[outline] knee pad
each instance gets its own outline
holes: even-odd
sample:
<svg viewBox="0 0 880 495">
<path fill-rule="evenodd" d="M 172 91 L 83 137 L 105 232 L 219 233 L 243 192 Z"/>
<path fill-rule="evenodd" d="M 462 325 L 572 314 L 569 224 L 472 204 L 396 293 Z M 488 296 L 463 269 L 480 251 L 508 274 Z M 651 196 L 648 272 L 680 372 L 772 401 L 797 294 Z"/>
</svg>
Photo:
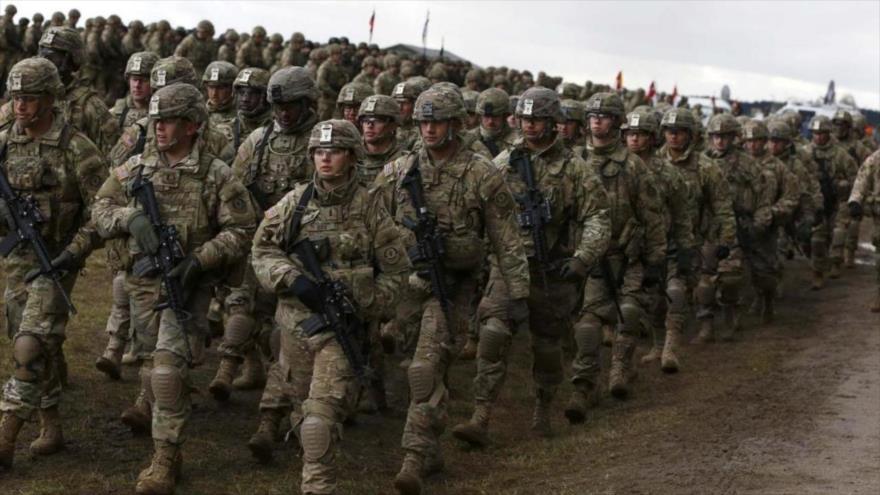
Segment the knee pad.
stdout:
<svg viewBox="0 0 880 495">
<path fill-rule="evenodd" d="M 232 315 L 227 319 L 224 330 L 224 343 L 229 346 L 234 347 L 239 346 L 247 342 L 253 333 L 255 328 L 255 321 L 251 316 L 243 313 L 237 313 Z"/>
<path fill-rule="evenodd" d="M 326 455 L 330 449 L 332 438 L 331 426 L 326 418 L 315 415 L 307 415 L 300 425 L 299 431 L 299 435 L 303 451 L 304 460 L 308 462 L 316 462 Z"/>
<path fill-rule="evenodd" d="M 129 309 L 129 295 L 125 289 L 124 276 L 117 276 L 113 278 L 112 291 L 112 295 L 113 305 L 118 308 Z"/>
<path fill-rule="evenodd" d="M 645 313 L 640 306 L 637 305 L 630 302 L 624 302 L 621 306 L 621 311 L 624 321 L 622 322 L 623 332 L 629 335 L 636 336 L 640 334 L 642 327 L 642 321 L 645 316 Z"/>
<path fill-rule="evenodd" d="M 512 336 L 504 323 L 497 318 L 492 317 L 481 324 L 477 354 L 479 358 L 491 362 L 497 362 L 502 360 L 512 340 Z"/>
<path fill-rule="evenodd" d="M 40 341 L 32 335 L 25 334 L 19 336 L 15 339 L 13 351 L 14 369 L 14 375 L 16 379 L 26 382 L 36 382 L 44 374 L 46 365 L 44 352 Z"/>
<path fill-rule="evenodd" d="M 704 277 L 702 277 L 694 290 L 694 296 L 695 300 L 698 304 L 706 306 L 711 305 L 715 302 L 715 286 L 708 280 Z"/>
<path fill-rule="evenodd" d="M 596 352 L 601 344 L 601 322 L 594 316 L 588 314 L 581 318 L 574 326 L 574 339 L 578 347 L 579 353 L 589 353 Z"/>
<path fill-rule="evenodd" d="M 150 377 L 150 383 L 156 402 L 160 409 L 171 410 L 179 409 L 184 389 L 184 384 L 179 370 L 175 367 L 168 364 L 158 364 L 152 369 Z"/>
<path fill-rule="evenodd" d="M 673 312 L 680 313 L 685 311 L 687 307 L 686 298 L 686 291 L 683 285 L 680 281 L 674 280 L 669 282 L 667 289 L 667 295 L 669 296 L 668 307 L 668 312 Z"/>
<path fill-rule="evenodd" d="M 414 360 L 411 364 L 407 371 L 408 379 L 412 400 L 418 403 L 427 401 L 431 396 L 435 388 L 435 368 L 432 362 L 421 360 Z"/>
</svg>

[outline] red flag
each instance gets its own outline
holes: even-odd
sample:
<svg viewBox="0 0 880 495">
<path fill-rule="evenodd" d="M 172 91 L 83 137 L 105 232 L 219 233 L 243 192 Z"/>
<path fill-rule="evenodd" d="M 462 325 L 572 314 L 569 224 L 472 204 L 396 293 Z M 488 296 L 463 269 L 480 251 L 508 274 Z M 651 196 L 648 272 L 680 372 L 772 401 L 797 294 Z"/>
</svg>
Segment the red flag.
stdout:
<svg viewBox="0 0 880 495">
<path fill-rule="evenodd" d="M 372 37 L 374 28 L 375 20 L 375 9 L 373 9 L 373 11 L 369 21 L 369 41 L 371 44 L 372 40 Z"/>
<path fill-rule="evenodd" d="M 656 90 L 655 83 L 656 82 L 652 81 L 649 87 L 648 93 L 646 95 L 646 100 L 649 101 L 653 101 L 653 99 L 656 95 Z"/>
<path fill-rule="evenodd" d="M 616 77 L 616 89 L 619 91 L 623 89 L 623 76 L 622 71 L 619 71 Z"/>
</svg>

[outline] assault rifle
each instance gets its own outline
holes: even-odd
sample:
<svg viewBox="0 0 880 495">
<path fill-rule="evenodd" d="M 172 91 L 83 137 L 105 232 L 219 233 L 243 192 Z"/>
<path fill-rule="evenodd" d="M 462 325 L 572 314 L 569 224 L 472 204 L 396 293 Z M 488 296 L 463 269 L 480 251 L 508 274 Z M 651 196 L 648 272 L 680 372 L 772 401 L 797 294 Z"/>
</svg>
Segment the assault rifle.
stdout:
<svg viewBox="0 0 880 495">
<path fill-rule="evenodd" d="M 510 163 L 516 170 L 526 185 L 526 193 L 518 195 L 515 199 L 523 212 L 517 214 L 517 221 L 520 227 L 530 231 L 534 249 L 534 259 L 538 263 L 541 274 L 543 287 L 546 293 L 548 286 L 546 273 L 550 269 L 549 262 L 549 255 L 545 230 L 546 226 L 552 218 L 550 202 L 545 198 L 535 182 L 530 158 L 527 152 L 515 148 L 510 155 Z"/>
</svg>

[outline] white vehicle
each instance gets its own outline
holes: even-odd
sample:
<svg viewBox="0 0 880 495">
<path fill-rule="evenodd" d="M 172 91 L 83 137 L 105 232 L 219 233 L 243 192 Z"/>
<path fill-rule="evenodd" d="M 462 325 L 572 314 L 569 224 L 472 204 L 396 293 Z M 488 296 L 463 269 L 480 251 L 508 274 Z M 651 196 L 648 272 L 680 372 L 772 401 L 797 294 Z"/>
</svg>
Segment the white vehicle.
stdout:
<svg viewBox="0 0 880 495">
<path fill-rule="evenodd" d="M 711 97 L 699 96 L 687 96 L 687 100 L 690 107 L 693 108 L 698 104 L 701 108 L 702 120 L 703 126 L 707 125 L 709 120 L 713 114 L 713 100 Z M 729 113 L 731 110 L 731 105 L 727 102 L 718 97 L 714 98 L 714 107 L 720 109 L 724 112 Z"/>
<path fill-rule="evenodd" d="M 855 114 L 859 110 L 853 106 L 842 103 L 836 103 L 826 104 L 818 102 L 806 102 L 790 100 L 775 113 L 780 114 L 789 110 L 794 110 L 800 113 L 803 125 L 800 131 L 804 135 L 811 119 L 816 115 L 820 115 L 832 118 L 838 109 L 843 109 Z"/>
</svg>

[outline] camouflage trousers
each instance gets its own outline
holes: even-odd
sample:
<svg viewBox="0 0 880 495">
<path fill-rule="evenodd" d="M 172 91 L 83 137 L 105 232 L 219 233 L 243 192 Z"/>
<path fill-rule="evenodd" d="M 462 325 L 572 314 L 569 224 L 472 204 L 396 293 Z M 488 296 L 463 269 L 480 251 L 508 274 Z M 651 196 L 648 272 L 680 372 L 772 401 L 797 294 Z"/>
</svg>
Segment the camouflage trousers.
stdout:
<svg viewBox="0 0 880 495">
<path fill-rule="evenodd" d="M 660 286 L 653 290 L 648 291 L 651 297 L 650 310 L 651 325 L 654 332 L 654 344 L 659 347 L 663 343 L 659 338 L 671 329 L 678 332 L 682 331 L 691 312 L 691 303 L 697 282 L 700 260 L 694 259 L 689 272 L 683 274 L 679 269 L 678 262 L 675 256 L 668 256 L 666 264 L 667 269 L 666 275 Z"/>
<path fill-rule="evenodd" d="M 254 349 L 259 349 L 266 358 L 274 357 L 270 344 L 275 326 L 274 317 L 277 305 L 277 297 L 273 294 L 263 291 L 256 277 L 250 264 L 248 262 L 242 283 L 235 287 L 230 287 L 223 303 L 223 320 L 224 334 L 218 349 L 222 356 L 244 360 Z M 229 319 L 232 315 L 246 315 L 254 324 L 245 330 L 228 326 Z"/>
<path fill-rule="evenodd" d="M 609 291 L 606 281 L 598 271 L 594 270 L 586 280 L 583 298 L 583 306 L 574 328 L 574 337 L 577 349 L 572 365 L 572 375 L 571 380 L 575 387 L 588 391 L 597 386 L 601 369 L 600 352 L 602 325 L 611 325 L 615 327 L 615 335 L 637 338 L 647 327 L 647 310 L 650 306 L 651 296 L 643 287 L 643 268 L 640 262 L 631 262 L 626 267 L 622 267 L 622 258 L 615 257 L 610 260 L 612 270 L 617 280 L 611 282 L 618 286 L 618 300 L 616 305 Z M 623 317 L 623 322 L 619 321 L 618 304 Z"/>
<path fill-rule="evenodd" d="M 850 215 L 846 201 L 838 204 L 837 213 L 834 218 L 829 257 L 834 264 L 838 264 L 842 263 L 844 256 L 844 250 L 850 250 L 855 251 L 857 247 L 860 230 L 860 220 L 853 219 Z"/>
<path fill-rule="evenodd" d="M 125 271 L 119 271 L 115 273 L 112 283 L 112 303 L 106 324 L 105 330 L 109 336 L 122 342 L 127 342 L 131 340 L 131 318 L 129 294 L 125 287 Z"/>
<path fill-rule="evenodd" d="M 333 118 L 334 112 L 336 108 L 336 97 L 332 98 L 323 96 L 318 101 L 318 121 L 328 120 Z"/>
<path fill-rule="evenodd" d="M 69 318 L 68 309 L 59 291 L 49 278 L 41 275 L 29 284 L 24 283 L 24 275 L 36 264 L 19 258 L 7 259 L 4 267 L 7 274 L 7 285 L 4 293 L 5 305 L 5 323 L 9 334 L 13 341 L 13 357 L 15 368 L 13 374 L 3 387 L 3 395 L 0 401 L 0 411 L 14 414 L 22 419 L 29 420 L 35 411 L 56 406 L 60 403 L 62 392 L 60 369 L 64 364 L 63 347 L 66 325 Z M 68 273 L 60 282 L 69 295 L 76 282 L 77 274 L 75 270 Z"/>
<path fill-rule="evenodd" d="M 758 294 L 770 297 L 775 295 L 782 269 L 778 254 L 778 248 L 779 230 L 775 227 L 756 237 L 754 244 L 747 254 L 748 266 L 753 286 Z"/>
<path fill-rule="evenodd" d="M 530 312 L 529 327 L 533 360 L 532 375 L 537 389 L 547 396 L 552 396 L 564 377 L 562 358 L 561 340 L 570 326 L 571 314 L 577 302 L 577 286 L 548 273 L 547 288 L 543 286 L 541 274 L 532 269 L 530 293 L 528 303 Z M 480 326 L 480 335 L 477 353 L 477 372 L 474 382 L 474 398 L 477 403 L 492 404 L 497 399 L 506 376 L 509 351 L 516 330 L 508 316 L 510 298 L 508 289 L 499 269 L 493 266 L 478 311 Z"/>
<path fill-rule="evenodd" d="M 846 230 L 848 223 L 842 222 L 838 225 L 838 219 L 840 212 L 838 208 L 834 211 L 829 213 L 831 216 L 826 216 L 813 228 L 811 240 L 811 264 L 814 271 L 824 273 L 829 270 L 832 262 L 838 262 L 842 261 Z"/>
<path fill-rule="evenodd" d="M 152 406 L 152 438 L 180 445 L 185 440 L 184 431 L 191 409 L 190 394 L 192 390 L 189 373 L 189 368 L 203 362 L 205 338 L 208 332 L 207 312 L 211 297 L 213 285 L 204 284 L 194 289 L 187 298 L 186 310 L 191 317 L 182 324 L 171 309 L 157 310 L 156 306 L 164 299 L 161 278 L 143 278 L 126 274 L 126 287 L 131 297 L 131 322 L 134 329 L 134 347 L 138 356 L 144 360 L 141 368 L 142 386 L 140 393 Z"/>
<path fill-rule="evenodd" d="M 701 320 L 713 320 L 718 309 L 725 306 L 733 307 L 740 304 L 740 293 L 745 281 L 748 260 L 746 255 L 740 247 L 733 248 L 726 259 L 720 260 L 717 256 L 717 245 L 710 242 L 705 242 L 700 251 L 701 259 L 699 266 L 699 273 L 694 291 L 694 298 L 696 305 L 696 319 Z"/>
<path fill-rule="evenodd" d="M 402 438 L 403 449 L 426 458 L 440 455 L 439 437 L 445 430 L 448 417 L 447 409 L 448 405 L 447 372 L 457 352 L 457 346 L 450 345 L 450 336 L 458 343 L 466 338 L 469 323 L 475 311 L 478 287 L 478 277 L 472 274 L 459 273 L 455 275 L 449 274 L 449 316 L 444 315 L 439 302 L 434 296 L 428 297 L 422 305 L 422 314 L 419 337 L 412 363 L 407 371 L 410 393 L 410 401 Z"/>
</svg>

